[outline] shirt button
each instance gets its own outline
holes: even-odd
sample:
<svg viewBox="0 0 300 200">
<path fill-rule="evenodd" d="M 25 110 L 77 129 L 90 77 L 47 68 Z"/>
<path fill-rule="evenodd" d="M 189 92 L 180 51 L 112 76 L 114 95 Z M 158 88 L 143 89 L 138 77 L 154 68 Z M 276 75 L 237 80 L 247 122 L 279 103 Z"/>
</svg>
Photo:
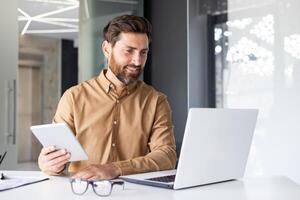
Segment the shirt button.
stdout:
<svg viewBox="0 0 300 200">
<path fill-rule="evenodd" d="M 117 123 L 116 119 L 113 123 L 114 124 L 116 125 Z"/>
<path fill-rule="evenodd" d="M 115 143 L 112 143 L 112 147 L 115 147 Z"/>
<path fill-rule="evenodd" d="M 121 102 L 118 100 L 115 102 L 118 104 Z"/>
</svg>

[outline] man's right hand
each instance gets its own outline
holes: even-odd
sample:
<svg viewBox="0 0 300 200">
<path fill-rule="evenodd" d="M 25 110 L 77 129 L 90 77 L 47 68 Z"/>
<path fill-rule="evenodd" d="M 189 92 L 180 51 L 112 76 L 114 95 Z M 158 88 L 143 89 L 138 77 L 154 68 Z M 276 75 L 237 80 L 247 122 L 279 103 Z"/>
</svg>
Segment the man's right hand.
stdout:
<svg viewBox="0 0 300 200">
<path fill-rule="evenodd" d="M 64 149 L 57 149 L 53 146 L 49 146 L 42 149 L 38 159 L 38 164 L 40 169 L 44 172 L 50 175 L 57 175 L 61 173 L 64 169 L 66 165 L 67 162 L 68 164 L 70 157 L 70 153 L 69 153 Z"/>
</svg>

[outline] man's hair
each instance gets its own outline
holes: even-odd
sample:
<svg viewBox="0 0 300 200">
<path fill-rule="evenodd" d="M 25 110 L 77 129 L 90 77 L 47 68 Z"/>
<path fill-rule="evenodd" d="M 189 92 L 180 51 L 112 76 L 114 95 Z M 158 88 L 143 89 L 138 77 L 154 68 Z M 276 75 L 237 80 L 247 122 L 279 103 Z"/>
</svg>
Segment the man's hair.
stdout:
<svg viewBox="0 0 300 200">
<path fill-rule="evenodd" d="M 107 42 L 111 43 L 113 47 L 120 38 L 120 33 L 131 33 L 129 32 L 136 33 L 145 33 L 147 36 L 150 44 L 151 38 L 151 33 L 152 27 L 150 23 L 146 18 L 138 16 L 130 15 L 123 15 L 117 17 L 113 19 L 105 26 L 103 30 L 103 34 L 104 40 L 109 41 Z"/>
</svg>

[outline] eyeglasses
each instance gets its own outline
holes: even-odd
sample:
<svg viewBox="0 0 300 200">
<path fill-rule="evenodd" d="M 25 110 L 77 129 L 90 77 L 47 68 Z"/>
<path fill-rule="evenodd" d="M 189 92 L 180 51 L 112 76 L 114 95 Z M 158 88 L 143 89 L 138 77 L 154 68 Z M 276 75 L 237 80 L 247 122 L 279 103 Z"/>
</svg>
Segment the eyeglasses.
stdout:
<svg viewBox="0 0 300 200">
<path fill-rule="evenodd" d="M 70 179 L 71 186 L 72 190 L 73 193 L 77 195 L 83 195 L 87 190 L 90 183 L 92 187 L 95 194 L 102 197 L 105 197 L 110 195 L 112 191 L 114 185 L 122 185 L 124 190 L 124 182 L 122 181 L 114 181 L 104 180 L 94 181 L 90 181 L 79 179 Z"/>
</svg>

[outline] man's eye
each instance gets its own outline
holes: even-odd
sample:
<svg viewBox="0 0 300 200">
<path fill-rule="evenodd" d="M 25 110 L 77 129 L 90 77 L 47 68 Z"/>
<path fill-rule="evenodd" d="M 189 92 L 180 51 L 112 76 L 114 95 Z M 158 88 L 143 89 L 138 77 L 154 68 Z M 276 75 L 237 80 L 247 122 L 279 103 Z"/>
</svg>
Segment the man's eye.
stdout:
<svg viewBox="0 0 300 200">
<path fill-rule="evenodd" d="M 131 49 L 126 50 L 127 53 L 133 53 L 133 50 Z"/>
<path fill-rule="evenodd" d="M 142 53 L 141 51 L 141 55 L 145 55 L 143 56 L 147 55 L 148 52 L 147 51 L 143 51 Z"/>
</svg>

